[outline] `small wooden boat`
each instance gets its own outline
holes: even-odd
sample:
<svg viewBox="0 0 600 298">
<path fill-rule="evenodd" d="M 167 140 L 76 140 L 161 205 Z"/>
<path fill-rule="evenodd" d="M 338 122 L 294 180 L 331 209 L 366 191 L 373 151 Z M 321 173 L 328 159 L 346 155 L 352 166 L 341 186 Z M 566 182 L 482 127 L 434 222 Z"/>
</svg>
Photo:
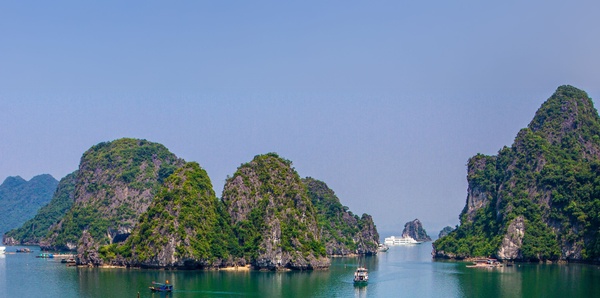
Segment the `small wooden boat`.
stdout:
<svg viewBox="0 0 600 298">
<path fill-rule="evenodd" d="M 503 267 L 503 264 L 497 260 L 489 258 L 490 259 L 482 259 L 474 260 L 473 265 L 468 265 L 465 267 L 470 268 L 494 268 Z"/>
<path fill-rule="evenodd" d="M 357 284 L 366 284 L 368 281 L 368 271 L 367 269 L 363 267 L 358 267 L 354 274 L 354 283 Z"/>
<path fill-rule="evenodd" d="M 156 292 L 172 292 L 173 290 L 173 285 L 169 284 L 169 283 L 168 279 L 165 284 L 161 283 L 157 283 L 153 281 L 151 287 L 149 287 L 151 291 Z"/>
</svg>

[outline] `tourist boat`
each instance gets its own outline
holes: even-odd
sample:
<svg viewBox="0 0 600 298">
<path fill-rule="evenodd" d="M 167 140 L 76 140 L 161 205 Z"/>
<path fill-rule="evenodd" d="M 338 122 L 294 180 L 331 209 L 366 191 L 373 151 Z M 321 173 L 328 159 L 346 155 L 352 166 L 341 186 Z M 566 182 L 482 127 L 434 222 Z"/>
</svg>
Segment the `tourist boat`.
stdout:
<svg viewBox="0 0 600 298">
<path fill-rule="evenodd" d="M 4 254 L 5 250 L 5 247 L 4 246 L 0 246 L 0 254 Z"/>
<path fill-rule="evenodd" d="M 173 290 L 173 285 L 169 284 L 169 283 L 168 279 L 165 284 L 153 282 L 152 283 L 153 286 L 149 287 L 151 291 L 156 292 L 172 292 Z"/>
<path fill-rule="evenodd" d="M 35 257 L 37 258 L 54 258 L 54 255 L 51 253 L 41 253 L 37 256 Z"/>
<path fill-rule="evenodd" d="M 409 236 L 404 237 L 400 237 L 390 236 L 392 237 L 385 238 L 385 245 L 389 246 L 408 245 L 421 244 L 422 242 L 417 241 L 411 237 Z"/>
<path fill-rule="evenodd" d="M 383 244 L 380 243 L 378 246 L 378 251 L 381 252 L 386 252 L 390 249 L 389 248 L 387 245 Z"/>
<path fill-rule="evenodd" d="M 27 248 L 19 248 L 21 249 L 17 249 L 16 252 L 19 253 L 30 253 L 32 252 L 31 249 Z"/>
<path fill-rule="evenodd" d="M 366 284 L 368 281 L 368 271 L 367 269 L 363 267 L 358 267 L 354 274 L 354 283 L 357 284 Z"/>
<path fill-rule="evenodd" d="M 502 263 L 495 259 L 487 258 L 489 259 L 478 259 L 473 261 L 473 265 L 468 265 L 465 267 L 472 268 L 494 268 L 503 267 Z"/>
<path fill-rule="evenodd" d="M 72 266 L 76 264 L 76 260 L 75 259 L 71 257 L 72 258 L 63 258 L 61 261 L 61 263 L 66 263 L 68 267 L 69 266 Z"/>
</svg>

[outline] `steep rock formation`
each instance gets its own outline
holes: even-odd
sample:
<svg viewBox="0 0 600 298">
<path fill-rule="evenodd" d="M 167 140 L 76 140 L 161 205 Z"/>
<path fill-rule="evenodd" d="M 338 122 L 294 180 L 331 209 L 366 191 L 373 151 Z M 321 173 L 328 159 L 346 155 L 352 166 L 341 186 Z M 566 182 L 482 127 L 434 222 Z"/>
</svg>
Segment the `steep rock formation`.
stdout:
<svg viewBox="0 0 600 298">
<path fill-rule="evenodd" d="M 51 200 L 48 204 L 39 209 L 38 213 L 31 219 L 26 222 L 19 228 L 7 232 L 4 238 L 4 242 L 9 245 L 39 245 L 39 241 L 47 234 L 52 225 L 57 223 L 66 213 L 71 207 L 74 201 L 74 195 L 75 179 L 77 170 L 61 179 Z"/>
<path fill-rule="evenodd" d="M 229 218 L 216 197 L 210 180 L 205 170 L 194 162 L 190 162 L 169 177 L 146 212 L 141 217 L 140 222 L 134 229 L 130 238 L 123 244 L 124 248 L 113 247 L 116 254 L 123 251 L 126 256 L 131 255 L 131 261 L 127 264 L 144 267 L 197 269 L 239 265 L 245 265 L 244 260 L 231 254 L 238 251 L 237 240 L 229 225 Z M 110 255 L 111 248 L 100 249 L 105 258 Z"/>
<path fill-rule="evenodd" d="M 521 259 L 522 257 L 521 249 L 525 232 L 524 222 L 525 220 L 523 216 L 518 216 L 509 224 L 505 235 L 500 246 L 498 253 L 498 258 L 503 259 Z"/>
<path fill-rule="evenodd" d="M 317 213 L 317 218 L 321 232 L 321 239 L 325 244 L 327 255 L 342 256 L 361 254 L 369 255 L 377 253 L 379 239 L 379 235 L 371 216 L 367 214 L 363 214 L 361 218 L 349 211 L 347 207 L 342 205 L 334 192 L 324 182 L 308 177 L 301 181 L 306 185 L 310 199 Z"/>
<path fill-rule="evenodd" d="M 291 162 L 283 159 L 273 153 L 256 156 L 251 162 L 241 165 L 233 176 L 226 181 L 222 196 L 222 200 L 231 218 L 231 223 L 245 258 L 254 268 L 271 270 L 290 269 L 312 269 L 329 268 L 330 262 L 326 255 L 326 250 L 319 237 L 320 233 L 314 208 L 307 194 L 306 189 L 299 176 L 291 166 Z"/>
<path fill-rule="evenodd" d="M 56 189 L 58 181 L 48 174 L 44 174 L 33 177 L 29 182 L 18 176 L 14 177 L 7 177 L 4 182 L 0 185 L 0 209 L 2 213 L 2 220 L 0 220 L 0 235 L 4 235 L 8 231 L 19 227 L 28 220 L 35 216 L 38 210 L 52 199 L 52 195 Z"/>
<path fill-rule="evenodd" d="M 402 237 L 407 237 L 407 236 L 411 237 L 417 241 L 431 241 L 431 238 L 427 235 L 426 230 L 422 227 L 422 223 L 417 219 L 414 220 L 406 223 L 404 227 L 404 229 L 402 233 Z"/>
<path fill-rule="evenodd" d="M 124 241 L 138 221 L 138 217 L 147 209 L 163 180 L 183 164 L 183 161 L 170 152 L 162 145 L 142 140 L 124 138 L 95 145 L 83 154 L 76 178 L 74 196 L 75 200 L 72 207 L 58 224 L 53 227 L 48 238 L 41 241 L 40 246 L 47 249 L 62 250 L 74 250 L 79 244 L 78 255 L 81 264 L 94 264 L 99 260 L 86 257 L 96 252 L 101 245 Z"/>
<path fill-rule="evenodd" d="M 586 93 L 571 86 L 561 86 L 540 108 L 527 128 L 520 130 L 511 148 L 505 147 L 495 156 L 476 155 L 468 161 L 468 176 L 469 192 L 465 208 L 460 216 L 461 224 L 458 229 L 434 243 L 434 257 L 496 256 L 505 259 L 528 260 L 555 260 L 600 261 L 600 180 L 600 120 L 591 100 Z"/>
</svg>

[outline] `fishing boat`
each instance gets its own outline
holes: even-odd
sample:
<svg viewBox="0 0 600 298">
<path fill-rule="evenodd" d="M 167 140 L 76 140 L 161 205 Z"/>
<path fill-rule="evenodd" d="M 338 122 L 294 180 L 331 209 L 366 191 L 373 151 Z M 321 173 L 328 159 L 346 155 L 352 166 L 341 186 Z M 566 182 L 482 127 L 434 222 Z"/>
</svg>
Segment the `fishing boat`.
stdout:
<svg viewBox="0 0 600 298">
<path fill-rule="evenodd" d="M 167 279 L 165 284 L 161 283 L 158 283 L 153 281 L 151 287 L 149 287 L 152 292 L 172 292 L 173 290 L 173 285 L 169 284 L 169 282 Z"/>
<path fill-rule="evenodd" d="M 35 257 L 37 258 L 54 258 L 54 255 L 51 253 L 41 253 L 37 256 Z"/>
<path fill-rule="evenodd" d="M 64 263 L 68 265 L 66 266 L 74 266 L 76 264 L 76 260 L 75 259 L 71 257 L 72 258 L 63 258 L 61 261 L 61 263 Z"/>
<path fill-rule="evenodd" d="M 489 259 L 477 259 L 473 261 L 473 265 L 468 265 L 465 267 L 472 268 L 496 268 L 503 267 L 502 263 L 495 259 L 487 258 Z"/>
<path fill-rule="evenodd" d="M 366 284 L 368 281 L 368 271 L 366 268 L 362 267 L 358 267 L 354 274 L 354 283 L 357 284 Z"/>
</svg>

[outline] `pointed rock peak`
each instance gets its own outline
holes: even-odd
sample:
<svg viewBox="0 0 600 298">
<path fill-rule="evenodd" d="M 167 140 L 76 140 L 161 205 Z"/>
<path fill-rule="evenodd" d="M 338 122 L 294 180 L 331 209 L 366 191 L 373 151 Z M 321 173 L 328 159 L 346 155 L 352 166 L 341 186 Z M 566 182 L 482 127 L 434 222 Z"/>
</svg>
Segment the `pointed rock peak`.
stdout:
<svg viewBox="0 0 600 298">
<path fill-rule="evenodd" d="M 560 141 L 564 135 L 585 126 L 592 126 L 596 128 L 600 128 L 598 114 L 586 92 L 569 85 L 565 85 L 559 87 L 553 95 L 546 101 L 542 105 L 529 125 L 529 128 L 534 132 L 541 132 L 549 137 L 550 141 Z"/>
<path fill-rule="evenodd" d="M 425 230 L 422 226 L 422 224 L 419 219 L 415 219 L 415 220 L 406 223 L 403 230 L 402 237 L 404 237 L 409 236 L 418 241 L 431 241 L 431 239 L 427 234 Z"/>
</svg>

